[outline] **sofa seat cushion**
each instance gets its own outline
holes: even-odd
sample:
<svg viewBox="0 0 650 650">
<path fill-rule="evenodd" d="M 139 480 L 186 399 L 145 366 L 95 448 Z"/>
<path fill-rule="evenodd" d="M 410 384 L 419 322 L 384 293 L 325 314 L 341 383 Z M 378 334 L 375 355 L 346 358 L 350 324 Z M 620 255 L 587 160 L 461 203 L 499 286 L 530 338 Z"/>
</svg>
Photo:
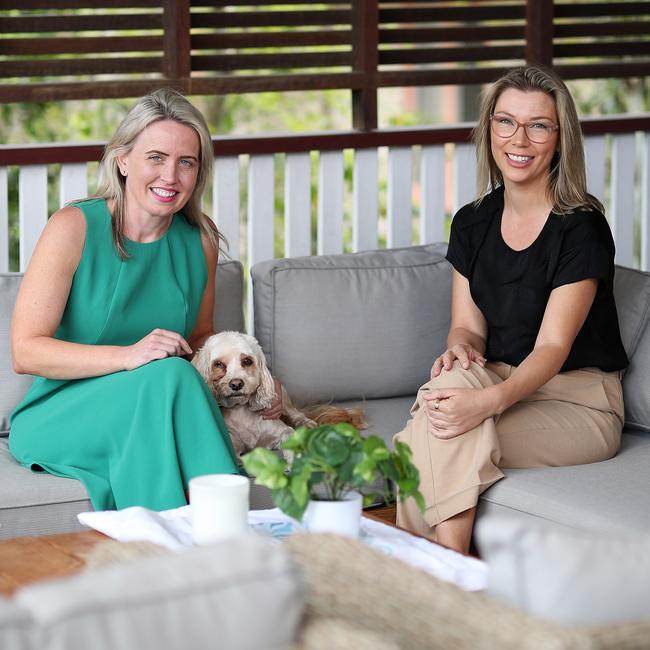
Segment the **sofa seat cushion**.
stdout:
<svg viewBox="0 0 650 650">
<path fill-rule="evenodd" d="M 351 408 L 359 408 L 363 410 L 369 428 L 363 431 L 363 435 L 376 435 L 380 437 L 388 444 L 389 448 L 393 448 L 392 439 L 395 434 L 403 429 L 410 415 L 410 409 L 414 401 L 414 396 L 358 401 L 348 401 L 336 403 L 338 405 Z"/>
<path fill-rule="evenodd" d="M 11 455 L 8 449 L 8 438 L 0 438 L 0 538 L 7 538 L 19 536 L 62 533 L 85 529 L 77 520 L 77 514 L 91 510 L 91 505 L 84 485 L 77 480 L 57 477 L 43 472 L 34 472 L 20 465 Z"/>
<path fill-rule="evenodd" d="M 413 394 L 427 380 L 433 359 L 444 348 L 450 320 L 451 267 L 445 259 L 446 244 L 433 244 L 399 249 L 380 250 L 353 254 L 279 259 L 262 262 L 253 266 L 255 334 L 263 348 L 273 372 L 279 377 L 296 403 L 303 405 L 329 400 L 370 399 Z"/>
<path fill-rule="evenodd" d="M 646 506 L 650 489 L 650 435 L 639 431 L 626 430 L 623 434 L 621 448 L 616 457 L 606 461 L 584 465 L 565 467 L 504 470 L 508 479 L 497 482 L 483 494 L 479 508 L 480 516 L 508 513 L 524 518 L 542 520 L 561 526 L 602 531 L 611 531 L 648 533 L 650 529 L 650 509 Z"/>
</svg>

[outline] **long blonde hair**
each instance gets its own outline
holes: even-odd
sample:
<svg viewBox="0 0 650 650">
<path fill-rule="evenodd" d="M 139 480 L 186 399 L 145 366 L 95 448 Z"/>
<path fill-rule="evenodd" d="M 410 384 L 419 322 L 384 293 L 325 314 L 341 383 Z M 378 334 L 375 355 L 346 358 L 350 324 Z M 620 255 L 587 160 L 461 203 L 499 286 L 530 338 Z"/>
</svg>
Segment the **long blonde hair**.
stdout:
<svg viewBox="0 0 650 650">
<path fill-rule="evenodd" d="M 503 185 L 503 177 L 493 157 L 491 147 L 491 119 L 498 99 L 505 90 L 512 88 L 525 92 L 542 91 L 554 99 L 559 129 L 558 149 L 551 160 L 548 188 L 554 211 L 559 214 L 570 213 L 577 209 L 586 207 L 604 212 L 603 204 L 587 192 L 584 152 L 581 128 L 573 99 L 564 82 L 551 70 L 542 66 L 531 66 L 514 68 L 499 79 L 483 94 L 478 122 L 471 135 L 476 146 L 477 164 L 477 205 L 493 189 Z"/>
<path fill-rule="evenodd" d="M 163 88 L 141 98 L 128 113 L 118 127 L 105 149 L 100 165 L 97 195 L 113 203 L 111 218 L 112 224 L 112 237 L 116 250 L 122 259 L 128 257 L 124 243 L 125 191 L 125 179 L 120 172 L 117 158 L 127 154 L 132 150 L 136 138 L 152 123 L 162 120 L 171 120 L 192 128 L 198 135 L 200 146 L 199 162 L 196 185 L 189 199 L 183 208 L 183 213 L 190 223 L 200 228 L 214 246 L 218 248 L 220 236 L 211 219 L 201 211 L 201 200 L 206 183 L 212 172 L 214 158 L 213 153 L 213 146 L 208 127 L 201 113 L 182 95 L 174 90 Z"/>
</svg>

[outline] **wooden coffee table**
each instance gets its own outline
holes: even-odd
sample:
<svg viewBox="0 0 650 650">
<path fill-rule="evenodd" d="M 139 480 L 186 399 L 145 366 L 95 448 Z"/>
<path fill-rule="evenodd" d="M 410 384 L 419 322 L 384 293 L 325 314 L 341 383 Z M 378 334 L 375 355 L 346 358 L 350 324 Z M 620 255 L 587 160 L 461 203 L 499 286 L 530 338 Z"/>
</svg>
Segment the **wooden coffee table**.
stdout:
<svg viewBox="0 0 650 650">
<path fill-rule="evenodd" d="M 80 532 L 33 537 L 21 537 L 0 541 L 0 594 L 8 596 L 22 586 L 45 579 L 67 576 L 83 569 L 88 554 L 97 544 L 110 538 L 94 530 Z M 365 516 L 391 525 L 395 524 L 395 506 L 387 506 L 364 512 Z"/>
<path fill-rule="evenodd" d="M 87 555 L 98 542 L 108 540 L 108 537 L 96 531 L 84 531 L 82 532 L 32 537 L 21 537 L 0 541 L 0 593 L 8 596 L 22 586 L 45 579 L 66 576 L 83 569 Z"/>
</svg>

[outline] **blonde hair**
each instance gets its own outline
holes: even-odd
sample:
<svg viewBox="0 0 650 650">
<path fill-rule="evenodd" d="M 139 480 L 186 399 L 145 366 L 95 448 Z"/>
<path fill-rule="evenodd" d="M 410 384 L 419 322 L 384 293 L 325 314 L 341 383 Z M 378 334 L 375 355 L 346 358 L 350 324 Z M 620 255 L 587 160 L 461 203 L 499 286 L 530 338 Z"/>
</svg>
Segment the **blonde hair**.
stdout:
<svg viewBox="0 0 650 650">
<path fill-rule="evenodd" d="M 122 260 L 128 257 L 124 244 L 125 190 L 125 179 L 120 172 L 117 158 L 127 154 L 132 150 L 136 139 L 149 125 L 161 120 L 171 120 L 192 128 L 198 135 L 200 147 L 198 170 L 196 184 L 190 197 L 183 208 L 183 214 L 192 225 L 199 227 L 216 249 L 219 244 L 220 236 L 211 219 L 201 211 L 201 200 L 206 183 L 212 172 L 213 164 L 213 146 L 208 127 L 201 113 L 182 95 L 174 90 L 163 88 L 143 97 L 134 105 L 120 124 L 105 149 L 100 165 L 97 195 L 113 202 L 111 218 L 113 243 Z"/>
<path fill-rule="evenodd" d="M 558 148 L 551 161 L 548 189 L 554 212 L 561 214 L 570 213 L 577 209 L 586 207 L 604 212 L 603 204 L 587 192 L 584 154 L 581 128 L 573 99 L 564 82 L 551 70 L 542 66 L 523 66 L 511 70 L 499 79 L 483 94 L 478 122 L 471 135 L 476 146 L 477 164 L 477 197 L 475 203 L 479 204 L 489 192 L 503 184 L 503 177 L 493 157 L 491 147 L 491 119 L 498 99 L 505 90 L 512 88 L 525 92 L 538 91 L 544 92 L 554 100 L 559 128 Z"/>
</svg>

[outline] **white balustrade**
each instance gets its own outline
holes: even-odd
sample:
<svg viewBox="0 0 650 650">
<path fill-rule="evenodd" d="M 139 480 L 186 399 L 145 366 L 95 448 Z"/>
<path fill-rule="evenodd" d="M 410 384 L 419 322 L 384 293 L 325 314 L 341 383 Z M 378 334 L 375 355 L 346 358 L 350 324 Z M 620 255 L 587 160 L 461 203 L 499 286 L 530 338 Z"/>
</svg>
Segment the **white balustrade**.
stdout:
<svg viewBox="0 0 650 650">
<path fill-rule="evenodd" d="M 319 158 L 319 169 L 317 227 L 317 251 L 319 255 L 341 253 L 343 249 L 343 193 L 344 167 L 343 152 L 335 151 L 322 152 Z"/>
<path fill-rule="evenodd" d="M 635 204 L 634 178 L 635 168 L 635 134 L 624 134 L 613 136 L 611 163 L 611 197 L 610 220 L 616 246 L 616 260 L 619 265 L 634 267 L 634 226 Z"/>
<path fill-rule="evenodd" d="M 446 240 L 445 223 L 446 208 L 445 203 L 445 152 L 444 145 L 422 147 L 420 163 L 420 244 L 424 244 L 442 241 Z"/>
<path fill-rule="evenodd" d="M 387 238 L 387 244 L 389 248 L 396 248 L 408 246 L 412 243 L 412 163 L 411 148 L 399 147 L 390 149 L 388 160 Z"/>
<path fill-rule="evenodd" d="M 59 192 L 59 206 L 61 207 L 72 201 L 83 199 L 88 196 L 87 163 L 75 163 L 73 164 L 64 164 L 61 166 Z"/>
<path fill-rule="evenodd" d="M 650 132 L 643 135 L 641 179 L 641 193 L 641 246 L 640 257 L 641 269 L 650 270 Z"/>
<path fill-rule="evenodd" d="M 247 259 L 249 266 L 253 266 L 256 262 L 272 259 L 274 255 L 274 155 L 258 155 L 250 157 L 248 172 L 248 206 Z M 247 297 L 248 330 L 252 332 L 253 316 L 253 306 L 251 281 L 249 276 L 249 283 Z"/>
<path fill-rule="evenodd" d="M 606 183 L 605 169 L 606 163 L 606 136 L 602 135 L 585 137 L 584 141 L 585 161 L 588 191 L 591 194 L 604 204 L 606 199 L 606 195 L 605 191 Z"/>
<path fill-rule="evenodd" d="M 353 172 L 353 233 L 352 248 L 353 252 L 376 249 L 378 245 L 379 192 L 378 185 L 378 152 L 374 149 L 362 149 L 355 152 Z"/>
<path fill-rule="evenodd" d="M 473 200 L 476 194 L 476 157 L 474 145 L 468 144 L 456 144 L 454 148 L 453 169 L 453 211 L 454 213 L 463 206 Z"/>
<path fill-rule="evenodd" d="M 0 167 L 0 272 L 5 272 L 9 271 L 9 222 L 8 189 L 8 176 L 6 167 Z"/>
<path fill-rule="evenodd" d="M 230 257 L 240 259 L 240 166 L 239 157 L 233 156 L 231 157 L 216 157 L 213 174 L 213 204 L 212 217 L 221 233 L 226 239 L 228 246 L 227 250 Z"/>
<path fill-rule="evenodd" d="M 286 155 L 285 170 L 285 185 L 284 189 L 285 203 L 284 213 L 285 227 L 285 256 L 292 257 L 311 255 L 311 159 L 309 153 L 295 153 Z"/>
<path fill-rule="evenodd" d="M 275 218 L 276 164 L 283 164 L 284 188 L 284 255 L 293 257 L 312 254 L 312 199 L 316 197 L 317 209 L 316 247 L 318 254 L 334 254 L 346 250 L 359 251 L 377 248 L 384 233 L 387 246 L 394 247 L 445 240 L 449 215 L 475 197 L 476 165 L 473 145 L 463 143 L 450 145 L 438 144 L 419 147 L 393 147 L 388 150 L 387 165 L 382 166 L 378 148 L 362 148 L 353 152 L 351 196 L 346 200 L 344 151 L 298 152 L 276 157 L 273 153 L 248 157 L 248 174 L 244 179 L 240 172 L 242 155 L 217 156 L 212 185 L 211 211 L 218 227 L 228 240 L 230 257 L 241 260 L 248 266 L 276 255 L 274 222 Z M 650 266 L 650 134 L 621 133 L 613 135 L 598 135 L 585 138 L 585 153 L 589 191 L 604 202 L 617 247 L 617 263 L 648 270 Z M 45 164 L 18 167 L 18 188 L 12 186 L 16 177 L 10 167 L 0 167 L 0 272 L 8 271 L 10 258 L 10 209 L 18 190 L 19 268 L 24 270 L 48 217 L 48 169 Z M 88 164 L 62 164 L 59 180 L 59 203 L 63 204 L 88 194 Z M 348 209 L 352 226 L 351 241 L 344 244 L 344 221 Z M 317 160 L 318 184 L 313 198 L 312 179 L 312 160 Z M 247 205 L 241 206 L 242 183 L 246 183 Z M 386 190 L 386 215 L 381 214 L 382 194 Z M 416 218 L 419 222 L 419 237 L 416 242 L 413 233 Z M 245 230 L 241 221 L 241 214 L 246 214 Z"/>
<path fill-rule="evenodd" d="M 19 271 L 25 271 L 42 230 L 47 222 L 48 214 L 48 208 L 47 165 L 32 165 L 19 168 L 19 225 L 20 231 L 19 254 Z"/>
</svg>

